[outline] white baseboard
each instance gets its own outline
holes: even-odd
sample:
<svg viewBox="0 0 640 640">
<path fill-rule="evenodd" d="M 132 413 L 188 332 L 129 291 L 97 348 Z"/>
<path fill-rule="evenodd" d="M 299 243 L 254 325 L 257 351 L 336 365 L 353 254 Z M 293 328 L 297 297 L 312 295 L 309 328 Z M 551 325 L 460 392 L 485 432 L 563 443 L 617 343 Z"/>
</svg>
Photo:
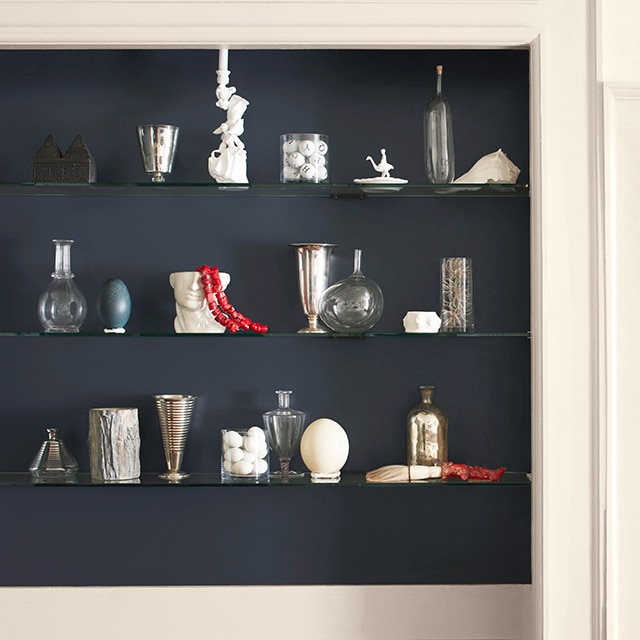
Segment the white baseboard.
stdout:
<svg viewBox="0 0 640 640">
<path fill-rule="evenodd" d="M 530 585 L 432 585 L 400 586 L 171 587 L 11 588 L 0 589 L 0 616 L 4 637 L 28 640 L 45 637 L 49 640 L 115 640 L 155 640 L 168 637 L 204 639 L 275 640 L 303 638 L 307 640 L 529 640 L 528 621 L 532 590 Z"/>
</svg>

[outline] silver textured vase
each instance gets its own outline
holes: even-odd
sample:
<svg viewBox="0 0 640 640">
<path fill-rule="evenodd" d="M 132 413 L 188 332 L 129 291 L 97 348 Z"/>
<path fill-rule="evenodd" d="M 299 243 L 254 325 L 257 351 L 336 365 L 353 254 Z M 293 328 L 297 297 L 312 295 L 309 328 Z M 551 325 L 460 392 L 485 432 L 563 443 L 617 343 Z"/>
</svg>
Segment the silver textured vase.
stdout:
<svg viewBox="0 0 640 640">
<path fill-rule="evenodd" d="M 167 472 L 159 476 L 170 481 L 178 481 L 190 475 L 181 470 L 183 456 L 190 427 L 196 396 L 176 394 L 154 395 L 163 442 L 167 467 Z"/>
</svg>

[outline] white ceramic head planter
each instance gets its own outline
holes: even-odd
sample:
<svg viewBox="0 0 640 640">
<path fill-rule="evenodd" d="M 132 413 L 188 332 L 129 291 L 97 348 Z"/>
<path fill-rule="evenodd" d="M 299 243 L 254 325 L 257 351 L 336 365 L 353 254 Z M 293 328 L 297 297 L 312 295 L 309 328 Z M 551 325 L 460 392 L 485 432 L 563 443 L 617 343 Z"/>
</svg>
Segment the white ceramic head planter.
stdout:
<svg viewBox="0 0 640 640">
<path fill-rule="evenodd" d="M 202 285 L 200 281 L 200 273 L 196 271 L 172 272 L 169 277 L 169 281 L 174 291 L 176 310 L 176 316 L 174 322 L 175 333 L 223 333 L 226 329 L 215 320 L 206 302 Z M 230 282 L 230 274 L 220 272 L 220 279 L 224 291 Z"/>
<path fill-rule="evenodd" d="M 326 418 L 321 418 L 310 423 L 303 433 L 300 443 L 300 452 L 304 463 L 311 472 L 311 481 L 318 483 L 335 483 L 340 481 L 341 471 L 348 457 L 349 451 L 349 440 L 345 431 L 336 421 Z"/>
</svg>

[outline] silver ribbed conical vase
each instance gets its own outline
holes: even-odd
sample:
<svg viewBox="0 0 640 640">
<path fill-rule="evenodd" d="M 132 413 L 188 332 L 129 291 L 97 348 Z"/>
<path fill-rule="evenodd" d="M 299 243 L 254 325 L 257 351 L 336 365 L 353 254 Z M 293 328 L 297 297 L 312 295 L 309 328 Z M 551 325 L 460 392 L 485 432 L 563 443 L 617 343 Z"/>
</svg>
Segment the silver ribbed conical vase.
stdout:
<svg viewBox="0 0 640 640">
<path fill-rule="evenodd" d="M 153 396 L 155 401 L 163 442 L 168 471 L 159 476 L 172 482 L 186 478 L 189 474 L 182 471 L 181 466 L 191 421 L 196 396 L 175 394 Z"/>
</svg>

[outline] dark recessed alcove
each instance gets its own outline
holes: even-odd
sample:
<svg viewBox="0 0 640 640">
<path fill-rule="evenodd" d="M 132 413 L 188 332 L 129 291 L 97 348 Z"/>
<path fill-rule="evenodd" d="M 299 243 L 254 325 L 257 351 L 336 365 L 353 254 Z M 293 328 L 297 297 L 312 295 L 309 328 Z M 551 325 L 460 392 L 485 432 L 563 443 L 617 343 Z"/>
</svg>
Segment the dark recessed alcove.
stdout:
<svg viewBox="0 0 640 640">
<path fill-rule="evenodd" d="M 527 195 L 485 197 L 463 193 L 424 198 L 406 196 L 354 198 L 263 196 L 256 190 L 226 195 L 204 189 L 195 196 L 170 189 L 172 183 L 210 183 L 206 160 L 219 141 L 211 132 L 224 118 L 215 105 L 216 51 L 0 51 L 0 81 L 5 88 L 0 114 L 3 125 L 0 267 L 1 430 L 0 472 L 25 471 L 49 427 L 56 426 L 86 472 L 87 411 L 93 406 L 139 406 L 141 419 L 143 472 L 161 471 L 165 460 L 151 397 L 154 393 L 189 392 L 199 396 L 184 466 L 195 473 L 218 470 L 219 429 L 259 423 L 262 412 L 275 407 L 275 388 L 292 388 L 295 406 L 313 417 L 334 416 L 350 434 L 351 451 L 346 469 L 356 471 L 404 461 L 406 411 L 418 400 L 417 385 L 435 384 L 437 400 L 451 417 L 450 456 L 457 461 L 530 471 L 529 202 Z M 518 583 L 530 581 L 530 490 L 529 486 L 401 487 L 132 487 L 0 488 L 0 581 L 5 585 L 46 584 Z M 249 102 L 244 131 L 251 183 L 277 183 L 280 133 L 315 130 L 330 136 L 330 181 L 342 184 L 372 172 L 364 158 L 386 148 L 396 176 L 423 183 L 422 110 L 435 89 L 435 64 L 445 65 L 444 89 L 453 110 L 458 174 L 467 170 L 478 158 L 501 147 L 522 170 L 518 183 L 529 181 L 529 57 L 527 51 L 312 51 L 230 51 L 231 82 Z M 292 241 L 334 242 L 331 280 L 350 275 L 354 247 L 363 249 L 363 271 L 383 287 L 386 309 L 376 331 L 396 335 L 334 340 L 293 337 L 188 337 L 172 335 L 173 301 L 167 274 L 208 262 L 232 274 L 228 297 L 242 311 L 279 333 L 293 333 L 305 323 L 298 298 Z M 90 309 L 83 331 L 100 332 L 94 301 L 102 281 L 117 276 L 129 285 L 134 305 L 128 331 L 146 336 L 14 336 L 19 332 L 39 332 L 36 303 L 53 267 L 53 238 L 73 237 L 72 266 Z M 520 337 L 449 338 L 401 335 L 403 314 L 410 309 L 438 309 L 438 259 L 450 255 L 473 256 L 477 332 L 518 332 Z M 42 191 L 36 186 L 11 189 L 10 184 L 31 181 L 31 159 L 50 133 L 64 149 L 80 134 L 96 161 L 98 186 L 93 190 Z M 181 137 L 165 196 L 131 186 L 116 193 L 99 183 L 150 183 L 143 171 L 135 133 L 136 124 L 153 121 L 180 125 Z M 254 562 L 238 567 L 236 549 L 250 548 Z M 171 543 L 179 547 L 170 571 L 162 572 Z M 287 549 L 293 549 L 296 561 L 283 566 Z"/>
</svg>

